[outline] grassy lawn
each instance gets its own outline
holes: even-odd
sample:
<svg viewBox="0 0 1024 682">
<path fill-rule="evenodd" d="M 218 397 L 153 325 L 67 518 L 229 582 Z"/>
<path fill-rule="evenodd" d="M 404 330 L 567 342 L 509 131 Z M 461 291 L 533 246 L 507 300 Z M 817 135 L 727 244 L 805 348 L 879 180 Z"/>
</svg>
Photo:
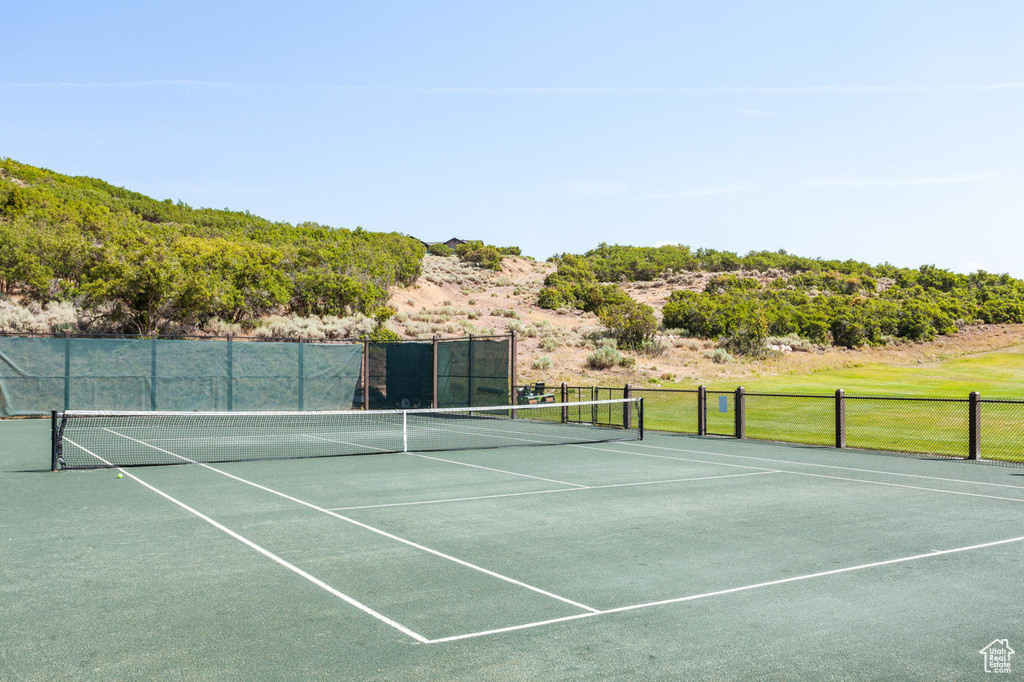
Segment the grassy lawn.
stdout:
<svg viewBox="0 0 1024 682">
<path fill-rule="evenodd" d="M 740 382 L 748 393 L 807 394 L 823 398 L 802 398 L 747 396 L 746 403 L 747 437 L 820 445 L 833 445 L 835 436 L 834 390 L 842 387 L 846 393 L 846 430 L 848 447 L 925 453 L 965 457 L 968 453 L 968 393 L 977 389 L 987 399 L 1024 399 L 1024 348 L 1018 347 L 920 365 L 870 365 L 798 375 L 744 377 Z M 1024 405 L 982 403 L 982 458 L 1024 462 Z M 645 425 L 651 429 L 695 433 L 697 423 L 695 393 L 674 394 L 637 391 L 645 398 Z M 726 436 L 734 432 L 734 385 L 708 385 L 707 432 Z M 960 399 L 956 402 L 901 400 L 867 400 L 869 396 L 931 397 Z M 663 388 L 696 388 L 692 385 L 665 384 Z"/>
<path fill-rule="evenodd" d="M 924 364 L 902 365 L 865 365 L 856 367 L 800 374 L 746 377 L 740 381 L 748 391 L 761 392 L 831 394 L 840 387 L 848 394 L 879 395 L 894 395 L 965 398 L 973 390 L 980 391 L 983 398 L 1001 398 L 1024 399 L 1024 348 L 1018 346 L 971 356 L 966 356 Z M 734 390 L 737 385 L 708 385 L 709 389 Z M 665 384 L 666 388 L 677 386 Z"/>
</svg>

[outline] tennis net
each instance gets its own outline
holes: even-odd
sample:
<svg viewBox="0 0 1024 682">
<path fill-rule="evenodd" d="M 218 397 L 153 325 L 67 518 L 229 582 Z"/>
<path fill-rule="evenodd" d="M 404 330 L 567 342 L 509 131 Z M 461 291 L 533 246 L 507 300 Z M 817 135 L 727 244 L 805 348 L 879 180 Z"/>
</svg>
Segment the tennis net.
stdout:
<svg viewBox="0 0 1024 682">
<path fill-rule="evenodd" d="M 588 443 L 643 439 L 643 399 L 620 399 L 567 404 L 551 403 L 512 406 L 399 410 L 268 412 L 158 412 L 69 411 L 53 414 L 51 468 L 69 469 L 325 457 L 334 456 Z M 592 406 L 591 410 L 579 410 L 580 406 Z"/>
</svg>

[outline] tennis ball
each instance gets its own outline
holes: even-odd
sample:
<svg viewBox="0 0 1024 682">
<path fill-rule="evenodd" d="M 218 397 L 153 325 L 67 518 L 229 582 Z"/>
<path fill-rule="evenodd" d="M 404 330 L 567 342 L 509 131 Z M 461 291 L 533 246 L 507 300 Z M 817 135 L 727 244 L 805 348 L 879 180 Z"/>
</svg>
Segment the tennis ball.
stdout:
<svg viewBox="0 0 1024 682">
<path fill-rule="evenodd" d="M 121 473 L 118 473 L 116 477 L 120 479 L 124 477 L 123 476 Z"/>
</svg>

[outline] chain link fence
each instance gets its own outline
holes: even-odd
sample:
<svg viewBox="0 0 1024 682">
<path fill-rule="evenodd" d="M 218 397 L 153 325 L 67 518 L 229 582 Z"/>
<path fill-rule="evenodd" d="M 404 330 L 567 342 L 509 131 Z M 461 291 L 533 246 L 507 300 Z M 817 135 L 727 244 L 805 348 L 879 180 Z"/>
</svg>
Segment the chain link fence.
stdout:
<svg viewBox="0 0 1024 682">
<path fill-rule="evenodd" d="M 694 434 L 699 433 L 699 423 L 697 411 L 698 397 L 698 390 L 686 390 L 643 388 L 630 388 L 628 397 L 642 397 L 644 401 L 645 421 L 645 428 L 649 429 Z"/>
<path fill-rule="evenodd" d="M 831 395 L 806 395 L 750 393 L 744 395 L 746 438 L 824 446 L 835 445 L 835 397 Z"/>
<path fill-rule="evenodd" d="M 866 449 L 966 458 L 969 454 L 969 401 L 965 399 L 863 396 L 845 396 L 846 420 L 846 445 L 851 448 Z"/>
<path fill-rule="evenodd" d="M 982 458 L 1024 463 L 1024 400 L 980 399 L 980 407 L 979 447 Z"/>
</svg>

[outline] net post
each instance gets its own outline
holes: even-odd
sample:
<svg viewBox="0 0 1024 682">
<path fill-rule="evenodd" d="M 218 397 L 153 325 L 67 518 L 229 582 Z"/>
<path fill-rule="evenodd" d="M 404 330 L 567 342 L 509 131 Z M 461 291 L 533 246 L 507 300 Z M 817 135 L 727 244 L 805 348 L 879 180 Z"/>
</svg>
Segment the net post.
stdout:
<svg viewBox="0 0 1024 682">
<path fill-rule="evenodd" d="M 432 407 L 439 408 L 438 381 L 438 352 L 439 348 L 438 335 L 434 333 L 432 340 Z"/>
<path fill-rule="evenodd" d="M 64 355 L 64 411 L 70 409 L 70 386 L 71 344 L 70 331 L 65 330 L 64 335 L 65 342 Z"/>
<path fill-rule="evenodd" d="M 55 472 L 59 470 L 58 453 L 58 412 L 55 410 L 51 412 L 51 471 Z"/>
<path fill-rule="evenodd" d="M 706 408 L 707 402 L 705 385 L 698 385 L 697 406 L 697 436 L 706 436 Z"/>
<path fill-rule="evenodd" d="M 735 394 L 735 437 L 738 439 L 743 439 L 746 437 L 745 390 L 742 386 L 736 389 Z"/>
<path fill-rule="evenodd" d="M 369 373 L 370 366 L 369 349 L 369 339 L 364 336 L 363 343 L 363 357 L 362 361 L 363 379 L 363 406 L 363 410 L 369 410 L 369 384 L 370 380 Z"/>
<path fill-rule="evenodd" d="M 297 356 L 298 364 L 298 410 L 303 412 L 304 408 L 304 342 L 302 336 L 298 340 L 298 352 Z"/>
<path fill-rule="evenodd" d="M 151 373 L 150 403 L 151 410 L 155 411 L 157 407 L 157 331 L 151 332 Z"/>
<path fill-rule="evenodd" d="M 644 399 L 642 396 L 639 400 L 638 411 L 638 418 L 639 440 L 644 440 Z"/>
<path fill-rule="evenodd" d="M 233 355 L 233 334 L 229 332 L 227 335 L 227 385 L 226 389 L 227 411 L 233 411 L 233 390 L 234 386 Z"/>
<path fill-rule="evenodd" d="M 561 419 L 562 423 L 568 423 L 568 418 L 569 416 L 568 411 L 569 409 L 567 405 L 568 401 L 568 388 L 566 383 L 562 381 L 560 388 L 560 402 L 564 404 L 561 410 Z"/>
<path fill-rule="evenodd" d="M 623 427 L 627 430 L 631 428 L 632 406 L 630 402 L 628 402 L 631 396 L 630 393 L 630 384 L 626 383 L 623 390 L 623 397 L 628 401 L 624 405 L 623 420 Z"/>
<path fill-rule="evenodd" d="M 843 389 L 837 389 L 835 393 L 835 447 L 841 449 L 846 447 L 846 430 L 845 407 L 845 393 Z"/>
<path fill-rule="evenodd" d="M 981 453 L 980 433 L 981 427 L 981 396 L 979 391 L 972 391 L 969 395 L 969 446 L 968 459 L 973 460 L 979 460 Z"/>
</svg>

